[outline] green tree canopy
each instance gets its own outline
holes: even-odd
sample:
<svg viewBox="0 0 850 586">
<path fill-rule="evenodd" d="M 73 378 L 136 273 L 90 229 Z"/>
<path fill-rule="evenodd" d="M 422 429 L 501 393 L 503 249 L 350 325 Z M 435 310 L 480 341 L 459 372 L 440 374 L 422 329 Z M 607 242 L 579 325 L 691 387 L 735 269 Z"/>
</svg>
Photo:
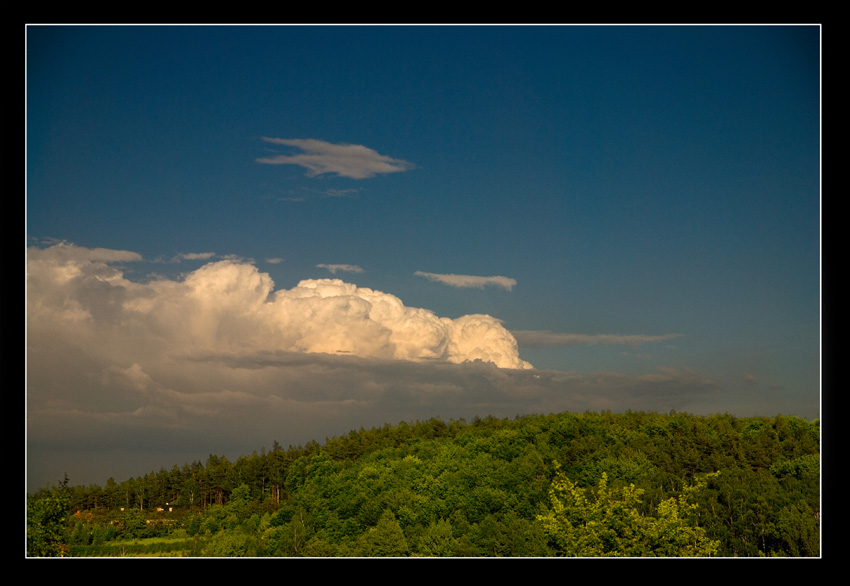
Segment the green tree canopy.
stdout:
<svg viewBox="0 0 850 586">
<path fill-rule="evenodd" d="M 50 489 L 44 489 L 27 498 L 27 555 L 33 557 L 61 557 L 67 549 L 67 543 L 68 532 L 67 527 L 70 504 L 70 492 L 67 485 L 67 477 L 58 488 Z"/>
<path fill-rule="evenodd" d="M 608 477 L 605 472 L 595 489 L 581 489 L 556 467 L 557 472 L 550 491 L 550 511 L 537 517 L 542 524 L 552 546 L 559 555 L 574 557 L 593 557 L 612 556 L 641 557 L 662 556 L 666 557 L 709 556 L 716 554 L 720 544 L 708 538 L 704 530 L 692 523 L 690 517 L 697 505 L 688 502 L 691 495 L 705 486 L 705 480 L 700 478 L 694 486 L 686 486 L 678 497 L 672 497 L 659 503 L 654 516 L 641 512 L 643 490 L 631 484 L 617 490 L 608 487 Z"/>
<path fill-rule="evenodd" d="M 408 542 L 395 516 L 390 510 L 386 510 L 382 515 L 376 526 L 369 529 L 358 539 L 357 555 L 369 557 L 396 557 L 409 555 Z"/>
</svg>

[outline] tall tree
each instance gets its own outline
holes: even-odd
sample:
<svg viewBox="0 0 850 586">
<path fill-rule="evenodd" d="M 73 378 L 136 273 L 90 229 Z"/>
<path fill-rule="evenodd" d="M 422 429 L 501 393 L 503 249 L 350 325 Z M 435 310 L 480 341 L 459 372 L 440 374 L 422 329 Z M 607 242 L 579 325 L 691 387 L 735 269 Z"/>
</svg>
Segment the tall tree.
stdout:
<svg viewBox="0 0 850 586">
<path fill-rule="evenodd" d="M 376 526 L 369 529 L 358 539 L 357 555 L 369 557 L 397 557 L 409 555 L 408 542 L 395 516 L 390 510 L 386 510 L 382 515 Z"/>
</svg>

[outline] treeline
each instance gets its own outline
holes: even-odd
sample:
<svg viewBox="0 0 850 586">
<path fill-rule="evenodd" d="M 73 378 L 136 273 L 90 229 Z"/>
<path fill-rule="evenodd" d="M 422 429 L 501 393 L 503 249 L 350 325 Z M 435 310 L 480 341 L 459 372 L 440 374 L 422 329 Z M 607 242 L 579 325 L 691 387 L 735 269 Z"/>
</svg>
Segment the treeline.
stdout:
<svg viewBox="0 0 850 586">
<path fill-rule="evenodd" d="M 44 490 L 30 498 L 34 511 L 39 500 L 62 494 L 68 508 L 63 540 L 66 554 L 96 555 L 94 547 L 130 537 L 172 537 L 188 555 L 241 556 L 484 556 L 621 555 L 818 556 L 820 551 L 820 422 L 785 416 L 738 418 L 729 415 L 699 416 L 677 413 L 605 412 L 448 421 L 439 418 L 357 431 L 304 446 L 284 448 L 278 446 L 231 461 L 221 455 L 118 482 L 110 479 L 105 486 L 63 486 Z"/>
</svg>

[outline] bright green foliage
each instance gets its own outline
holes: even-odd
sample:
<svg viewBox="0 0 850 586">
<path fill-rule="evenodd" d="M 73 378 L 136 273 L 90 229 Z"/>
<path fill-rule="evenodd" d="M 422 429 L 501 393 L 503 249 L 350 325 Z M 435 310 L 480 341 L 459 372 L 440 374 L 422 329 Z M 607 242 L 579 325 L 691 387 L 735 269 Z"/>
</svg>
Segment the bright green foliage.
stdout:
<svg viewBox="0 0 850 586">
<path fill-rule="evenodd" d="M 437 521 L 432 521 L 423 532 L 418 541 L 418 551 L 417 555 L 428 557 L 451 557 L 455 555 L 457 543 L 452 534 L 452 528 L 450 523 L 443 519 Z"/>
<path fill-rule="evenodd" d="M 68 537 L 67 524 L 69 513 L 70 496 L 65 482 L 59 488 L 51 490 L 44 489 L 27 499 L 27 555 L 33 557 L 61 557 L 67 549 L 67 543 Z"/>
<path fill-rule="evenodd" d="M 559 555 L 700 556 L 818 556 L 820 549 L 820 424 L 788 416 L 737 418 L 727 414 L 703 417 L 681 414 L 588 412 L 522 416 L 512 420 L 490 417 L 444 423 L 438 419 L 353 431 L 342 437 L 285 450 L 276 443 L 273 449 L 231 460 L 217 456 L 119 482 L 111 479 L 103 489 L 95 485 L 70 488 L 71 510 L 83 513 L 65 521 L 73 555 L 97 555 L 96 543 L 148 537 L 172 537 L 187 542 L 183 555 L 324 557 L 363 556 L 541 557 Z"/>
<path fill-rule="evenodd" d="M 251 535 L 242 531 L 222 531 L 211 538 L 208 543 L 204 551 L 204 555 L 212 557 L 253 557 L 257 554 L 256 545 L 256 539 Z"/>
<path fill-rule="evenodd" d="M 201 524 L 200 530 L 206 537 L 206 546 L 203 552 L 205 556 L 220 557 L 235 557 L 256 556 L 261 554 L 260 534 L 261 520 L 259 515 L 251 512 L 252 501 L 249 488 L 246 484 L 242 484 L 233 489 L 229 500 L 223 505 L 214 505 L 209 508 Z"/>
<path fill-rule="evenodd" d="M 538 517 L 558 554 L 573 557 L 593 557 L 612 556 L 643 557 L 662 556 L 666 557 L 709 556 L 717 553 L 719 543 L 709 539 L 703 529 L 692 524 L 688 518 L 698 505 L 688 503 L 690 495 L 704 486 L 704 480 L 697 481 L 697 485 L 686 487 L 678 497 L 672 497 L 659 503 L 656 509 L 656 517 L 641 512 L 643 490 L 630 483 L 617 491 L 608 487 L 608 477 L 605 472 L 594 490 L 582 489 L 575 484 L 559 469 L 550 492 L 551 511 Z"/>
<path fill-rule="evenodd" d="M 409 552 L 407 540 L 398 522 L 392 512 L 388 510 L 381 517 L 376 526 L 366 531 L 359 539 L 355 555 L 366 557 L 392 557 L 407 556 Z"/>
</svg>

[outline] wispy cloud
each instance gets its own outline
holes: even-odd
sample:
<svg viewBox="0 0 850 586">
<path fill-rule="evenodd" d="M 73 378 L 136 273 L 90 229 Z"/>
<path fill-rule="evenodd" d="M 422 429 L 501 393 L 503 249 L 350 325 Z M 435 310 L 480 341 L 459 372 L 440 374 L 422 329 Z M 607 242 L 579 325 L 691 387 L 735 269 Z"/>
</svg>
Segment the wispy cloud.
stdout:
<svg viewBox="0 0 850 586">
<path fill-rule="evenodd" d="M 480 276 L 449 274 L 438 274 L 418 271 L 414 274 L 419 276 L 454 287 L 463 288 L 483 288 L 486 286 L 494 286 L 503 288 L 509 291 L 517 284 L 515 279 L 502 276 Z"/>
<path fill-rule="evenodd" d="M 359 191 L 358 189 L 329 189 L 322 192 L 322 196 L 330 198 L 351 198 L 356 196 Z"/>
<path fill-rule="evenodd" d="M 277 155 L 255 159 L 257 163 L 277 165 L 298 165 L 307 169 L 309 177 L 330 173 L 355 179 L 363 179 L 372 177 L 378 174 L 396 173 L 412 169 L 414 165 L 410 162 L 385 156 L 365 146 L 350 144 L 336 144 L 314 139 L 289 139 L 262 137 L 263 141 L 274 144 L 295 147 L 302 153 L 287 155 Z"/>
<path fill-rule="evenodd" d="M 514 330 L 512 333 L 520 346 L 534 348 L 545 348 L 603 344 L 610 345 L 638 346 L 644 344 L 655 343 L 679 337 L 679 334 L 650 335 L 623 335 L 597 334 L 593 335 L 569 333 L 559 333 L 548 331 Z"/>
<path fill-rule="evenodd" d="M 202 253 L 182 253 L 175 256 L 174 259 L 175 261 L 188 260 L 209 260 L 215 256 L 215 252 L 204 252 Z"/>
<path fill-rule="evenodd" d="M 81 262 L 100 262 L 104 263 L 127 262 L 134 262 L 143 260 L 142 255 L 134 252 L 123 250 L 116 250 L 101 248 L 86 248 L 78 247 L 63 240 L 45 239 L 50 244 L 51 256 L 58 262 L 72 263 Z M 32 250 L 38 250 L 34 248 Z"/>
<path fill-rule="evenodd" d="M 344 272 L 358 273 L 362 273 L 363 269 L 359 266 L 346 264 L 318 264 L 317 267 L 326 269 L 333 274 L 335 274 L 339 271 Z"/>
</svg>

